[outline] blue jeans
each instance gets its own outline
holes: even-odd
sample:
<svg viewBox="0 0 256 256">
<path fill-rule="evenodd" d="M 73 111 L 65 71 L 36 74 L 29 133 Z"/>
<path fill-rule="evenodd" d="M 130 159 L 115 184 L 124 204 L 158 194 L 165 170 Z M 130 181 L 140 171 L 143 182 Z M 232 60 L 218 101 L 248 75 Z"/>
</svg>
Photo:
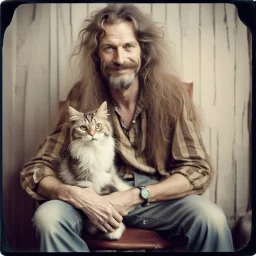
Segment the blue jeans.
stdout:
<svg viewBox="0 0 256 256">
<path fill-rule="evenodd" d="M 207 251 L 212 252 L 229 251 L 233 251 L 233 246 L 231 233 L 225 216 L 221 208 L 204 197 L 197 195 L 191 195 L 180 199 L 170 200 L 163 202 L 153 203 L 148 206 L 143 207 L 139 206 L 132 212 L 128 215 L 124 217 L 123 221 L 127 226 L 158 231 L 168 239 L 175 236 L 182 236 L 184 240 L 186 251 Z M 52 200 L 42 204 L 37 210 L 34 216 L 33 221 L 41 252 L 88 252 L 89 250 L 85 242 L 81 239 L 80 234 L 82 230 L 85 216 L 83 212 L 64 202 L 56 200 Z M 134 186 L 152 184 L 156 182 L 143 175 L 135 174 L 133 180 L 128 182 Z"/>
</svg>

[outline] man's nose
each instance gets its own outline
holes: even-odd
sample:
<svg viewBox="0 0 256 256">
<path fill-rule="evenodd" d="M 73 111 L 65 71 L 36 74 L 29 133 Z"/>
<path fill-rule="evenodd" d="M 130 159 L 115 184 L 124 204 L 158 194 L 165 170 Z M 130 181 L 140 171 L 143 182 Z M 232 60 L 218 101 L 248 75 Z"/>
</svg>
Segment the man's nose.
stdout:
<svg viewBox="0 0 256 256">
<path fill-rule="evenodd" d="M 114 60 L 117 64 L 121 64 L 120 65 L 124 63 L 125 57 L 125 53 L 123 49 L 122 48 L 118 48 L 116 52 L 116 55 Z"/>
</svg>

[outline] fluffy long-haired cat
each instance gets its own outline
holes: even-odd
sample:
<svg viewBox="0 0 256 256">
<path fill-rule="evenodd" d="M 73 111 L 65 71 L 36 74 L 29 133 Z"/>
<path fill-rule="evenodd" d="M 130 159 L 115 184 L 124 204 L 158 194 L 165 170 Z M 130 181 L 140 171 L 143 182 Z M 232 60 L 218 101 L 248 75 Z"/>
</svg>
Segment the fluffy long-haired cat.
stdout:
<svg viewBox="0 0 256 256">
<path fill-rule="evenodd" d="M 92 187 L 99 195 L 107 194 L 116 191 L 123 191 L 132 188 L 118 177 L 114 164 L 115 148 L 115 142 L 112 133 L 113 131 L 110 123 L 107 118 L 107 102 L 103 102 L 101 106 L 96 111 L 88 113 L 82 113 L 69 106 L 69 112 L 70 116 L 69 120 L 70 132 L 70 142 L 69 146 L 60 162 L 60 168 L 58 173 L 59 177 L 64 183 L 81 187 Z M 112 232 L 103 235 L 104 238 L 114 240 L 120 238 L 125 228 L 124 224 L 121 223 L 120 227 Z M 88 220 L 85 224 L 85 229 L 92 234 L 97 234 L 97 228 Z"/>
</svg>

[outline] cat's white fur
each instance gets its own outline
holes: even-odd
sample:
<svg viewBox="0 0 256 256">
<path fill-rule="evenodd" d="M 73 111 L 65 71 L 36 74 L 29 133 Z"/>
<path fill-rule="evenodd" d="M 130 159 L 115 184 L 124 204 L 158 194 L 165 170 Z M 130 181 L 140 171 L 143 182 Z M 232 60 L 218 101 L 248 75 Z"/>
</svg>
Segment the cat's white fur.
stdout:
<svg viewBox="0 0 256 256">
<path fill-rule="evenodd" d="M 71 156 L 79 160 L 78 169 L 81 170 L 81 175 L 87 174 L 86 179 L 82 180 L 74 177 L 68 166 L 68 159 L 66 158 L 62 159 L 60 166 L 59 177 L 64 183 L 74 185 L 81 187 L 92 187 L 99 195 L 102 189 L 107 185 L 113 185 L 118 191 L 124 191 L 132 188 L 129 185 L 120 179 L 116 172 L 114 164 L 115 148 L 115 143 L 112 134 L 105 136 L 104 133 L 97 133 L 92 136 L 88 134 L 80 140 L 71 141 L 69 148 Z M 119 227 L 119 228 L 110 233 L 103 235 L 105 238 L 115 240 L 120 238 L 125 229 L 123 222 Z M 89 233 L 95 234 L 97 233 L 97 229 L 90 221 L 86 221 L 85 227 Z M 106 119 L 106 102 L 104 102 L 98 110 L 98 113 L 101 118 L 105 116 Z M 78 115 L 82 114 L 69 106 L 70 119 L 74 120 Z"/>
</svg>

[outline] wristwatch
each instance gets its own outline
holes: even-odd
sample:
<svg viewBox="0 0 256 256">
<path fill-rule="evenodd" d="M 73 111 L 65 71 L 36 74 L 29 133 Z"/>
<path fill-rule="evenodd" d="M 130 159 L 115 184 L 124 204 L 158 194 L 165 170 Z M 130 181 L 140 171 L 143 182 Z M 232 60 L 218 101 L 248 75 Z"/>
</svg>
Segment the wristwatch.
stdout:
<svg viewBox="0 0 256 256">
<path fill-rule="evenodd" d="M 150 193 L 148 189 L 144 186 L 140 186 L 138 187 L 140 190 L 140 195 L 143 200 L 144 198 L 144 202 L 140 205 L 143 206 L 143 207 L 147 205 L 148 205 L 148 200 L 150 196 Z"/>
</svg>

